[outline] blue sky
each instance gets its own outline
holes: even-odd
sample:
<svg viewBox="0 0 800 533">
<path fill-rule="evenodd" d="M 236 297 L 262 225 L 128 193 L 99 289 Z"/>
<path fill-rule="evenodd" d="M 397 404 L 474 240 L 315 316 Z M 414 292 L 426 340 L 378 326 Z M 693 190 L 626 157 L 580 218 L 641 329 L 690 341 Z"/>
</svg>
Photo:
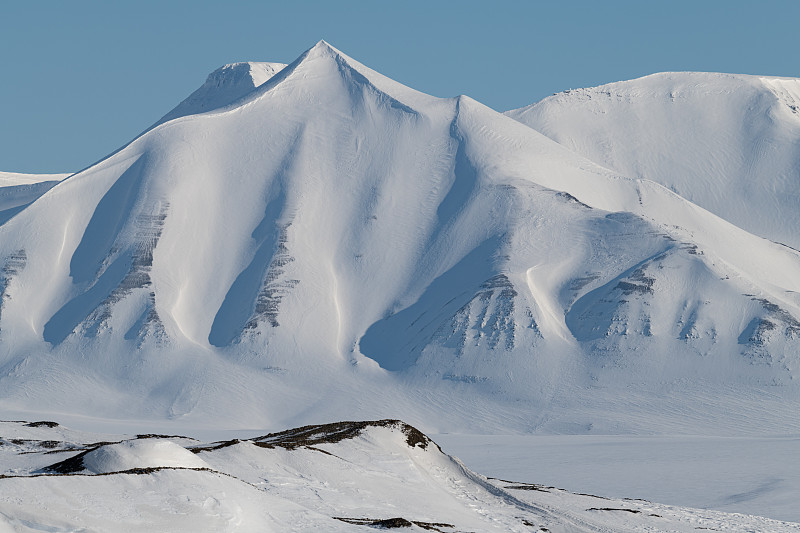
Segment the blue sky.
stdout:
<svg viewBox="0 0 800 533">
<path fill-rule="evenodd" d="M 716 71 L 800 77 L 797 44 L 800 3 L 794 0 L 730 1 L 485 1 L 263 1 L 215 2 L 173 0 L 128 2 L 68 0 L 7 0 L 0 9 L 0 170 L 23 172 L 72 172 L 93 163 L 137 135 L 199 86 L 209 72 L 226 63 L 245 60 L 289 62 L 322 38 L 361 62 L 405 84 L 439 97 L 466 94 L 500 111 L 522 106 L 561 90 L 596 85 L 668 70 Z"/>
</svg>

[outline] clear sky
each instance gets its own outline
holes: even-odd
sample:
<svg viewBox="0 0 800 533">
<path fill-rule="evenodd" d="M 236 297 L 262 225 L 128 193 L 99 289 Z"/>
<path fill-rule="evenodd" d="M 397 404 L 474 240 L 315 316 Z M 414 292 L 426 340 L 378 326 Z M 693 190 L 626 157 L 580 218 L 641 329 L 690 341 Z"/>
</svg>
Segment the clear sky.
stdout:
<svg viewBox="0 0 800 533">
<path fill-rule="evenodd" d="M 0 6 L 0 170 L 32 173 L 74 171 L 95 162 L 136 136 L 203 83 L 208 73 L 226 63 L 249 60 L 290 62 L 321 38 L 363 63 L 402 83 L 439 97 L 466 94 L 500 111 L 524 106 L 557 91 L 621 80 L 667 70 L 715 71 L 800 77 L 798 47 L 800 0 L 723 1 L 683 0 L 528 1 L 346 0 L 218 1 L 4 0 Z"/>
</svg>

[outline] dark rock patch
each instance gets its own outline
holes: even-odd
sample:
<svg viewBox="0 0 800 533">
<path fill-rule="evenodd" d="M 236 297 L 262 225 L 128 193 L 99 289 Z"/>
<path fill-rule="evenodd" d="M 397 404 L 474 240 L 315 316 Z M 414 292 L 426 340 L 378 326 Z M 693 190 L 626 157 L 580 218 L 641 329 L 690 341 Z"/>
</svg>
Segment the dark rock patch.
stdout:
<svg viewBox="0 0 800 533">
<path fill-rule="evenodd" d="M 62 474 L 71 474 L 84 471 L 85 467 L 83 461 L 84 456 L 98 447 L 96 447 L 84 451 L 76 455 L 64 460 L 43 468 L 42 471 L 51 473 Z"/>
<path fill-rule="evenodd" d="M 24 424 L 28 427 L 45 427 L 52 428 L 57 427 L 60 425 L 58 423 L 51 421 L 37 421 L 35 422 L 30 422 L 26 424 Z"/>
<path fill-rule="evenodd" d="M 641 511 L 633 509 L 621 508 L 590 508 L 586 510 L 589 511 L 621 511 L 628 512 L 633 514 L 637 514 L 641 513 Z"/>
<path fill-rule="evenodd" d="M 417 521 L 413 521 L 398 517 L 386 519 L 357 518 L 339 517 L 332 517 L 335 519 L 347 523 L 357 525 L 362 525 L 378 529 L 384 529 L 407 528 L 415 525 L 424 529 L 444 533 L 442 528 L 454 529 L 454 525 L 443 523 L 436 523 Z"/>
<path fill-rule="evenodd" d="M 321 444 L 332 444 L 358 437 L 367 427 L 397 427 L 406 435 L 406 443 L 411 447 L 419 447 L 425 449 L 432 441 L 417 429 L 399 420 L 386 419 L 377 421 L 348 421 L 318 425 L 310 425 L 245 440 L 236 439 L 214 443 L 207 446 L 191 448 L 194 453 L 212 451 L 248 441 L 259 447 L 270 449 L 278 447 L 291 450 L 303 447 L 312 449 Z"/>
</svg>

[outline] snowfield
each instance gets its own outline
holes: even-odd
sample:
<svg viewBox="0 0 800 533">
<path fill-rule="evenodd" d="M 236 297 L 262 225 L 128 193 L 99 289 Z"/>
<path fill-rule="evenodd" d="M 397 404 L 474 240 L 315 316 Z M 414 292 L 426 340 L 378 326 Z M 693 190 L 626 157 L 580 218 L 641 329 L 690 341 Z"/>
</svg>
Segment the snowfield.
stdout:
<svg viewBox="0 0 800 533">
<path fill-rule="evenodd" d="M 151 128 L 97 164 L 67 177 L 0 174 L 0 410 L 8 420 L 54 419 L 93 432 L 247 436 L 334 420 L 401 419 L 429 434 L 490 435 L 631 435 L 781 438 L 800 434 L 800 255 L 797 249 L 797 80 L 689 73 L 656 76 L 560 94 L 505 116 L 465 96 L 437 99 L 390 80 L 321 41 L 290 64 L 250 62 L 226 65 Z M 193 529 L 210 515 L 216 530 L 263 522 L 278 530 L 357 530 L 371 524 L 356 521 L 401 517 L 412 522 L 454 524 L 448 531 L 529 530 L 524 520 L 553 531 L 638 531 L 703 527 L 773 531 L 787 524 L 640 503 L 596 502 L 558 490 L 514 488 L 483 479 L 432 447 L 406 446 L 396 440 L 406 426 L 369 428 L 332 446 L 269 447 L 250 440 L 201 451 L 191 440 L 82 437 L 42 438 L 84 452 L 79 471 L 45 470 L 43 449 L 2 448 L 9 491 L 0 515 L 14 528 L 106 528 L 116 515 L 131 529 Z M 50 497 L 52 522 L 38 522 L 34 510 Z M 399 504 L 391 480 L 415 487 Z M 98 503 L 97 515 L 79 511 Z M 114 490 L 125 497 L 101 498 Z"/>
<path fill-rule="evenodd" d="M 595 532 L 695 531 L 699 529 L 759 532 L 800 531 L 800 525 L 752 516 L 661 505 L 642 500 L 618 500 L 570 492 L 543 485 L 483 477 L 443 451 L 418 430 L 399 421 L 385 420 L 370 422 L 344 422 L 299 428 L 255 438 L 206 443 L 179 436 L 146 435 L 113 437 L 116 442 L 98 441 L 105 436 L 76 433 L 51 423 L 0 422 L 2 469 L 0 476 L 0 528 L 10 531 L 359 531 L 396 528 L 406 531 Z"/>
<path fill-rule="evenodd" d="M 800 464 L 796 461 L 800 440 L 798 436 L 733 437 L 678 435 L 476 435 L 443 434 L 432 436 L 448 453 L 456 455 L 475 471 L 497 478 L 532 480 L 540 484 L 614 499 L 640 498 L 665 504 L 763 516 L 800 523 L 797 503 L 800 498 Z"/>
</svg>

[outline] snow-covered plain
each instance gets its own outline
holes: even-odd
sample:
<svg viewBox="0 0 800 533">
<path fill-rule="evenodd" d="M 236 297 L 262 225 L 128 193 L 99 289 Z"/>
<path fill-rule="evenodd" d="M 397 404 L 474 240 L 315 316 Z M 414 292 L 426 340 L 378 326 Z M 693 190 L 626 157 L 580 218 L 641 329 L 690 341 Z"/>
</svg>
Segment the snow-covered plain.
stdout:
<svg viewBox="0 0 800 533">
<path fill-rule="evenodd" d="M 612 119 L 613 154 L 625 153 L 631 166 L 612 164 L 548 131 L 536 132 L 536 109 L 502 115 L 465 96 L 441 100 L 402 86 L 321 42 L 290 64 L 236 63 L 213 72 L 204 85 L 138 138 L 97 164 L 62 180 L 43 180 L 40 191 L 13 191 L 8 218 L 0 221 L 0 405 L 6 419 L 51 419 L 93 431 L 249 436 L 307 424 L 349 419 L 402 419 L 428 433 L 620 435 L 755 437 L 800 435 L 800 252 L 762 237 L 791 242 L 791 202 L 743 188 L 762 166 L 734 175 L 718 164 L 678 182 L 650 166 L 642 173 L 625 143 L 638 132 L 622 118 Z M 764 172 L 792 190 L 794 116 L 766 97 L 769 129 L 737 127 L 736 147 L 778 138 L 789 147 Z M 675 144 L 668 125 L 684 123 L 655 110 L 650 125 L 690 162 L 704 157 Z M 775 217 L 743 215 L 751 226 L 720 208 L 727 193 L 756 213 L 788 212 Z M 700 92 L 721 115 L 742 103 L 709 90 Z M 117 458 L 151 453 L 135 447 L 114 450 Z M 754 90 L 750 77 L 720 81 Z M 793 80 L 770 80 L 791 96 Z M 585 119 L 555 121 L 566 128 Z"/>
<path fill-rule="evenodd" d="M 766 516 L 800 523 L 800 464 L 797 459 L 800 448 L 800 436 L 736 437 L 655 435 L 464 435 L 448 434 L 431 436 L 449 453 L 457 456 L 474 470 L 488 476 L 529 480 L 570 490 L 614 498 L 642 498 L 660 503 Z"/>
</svg>

